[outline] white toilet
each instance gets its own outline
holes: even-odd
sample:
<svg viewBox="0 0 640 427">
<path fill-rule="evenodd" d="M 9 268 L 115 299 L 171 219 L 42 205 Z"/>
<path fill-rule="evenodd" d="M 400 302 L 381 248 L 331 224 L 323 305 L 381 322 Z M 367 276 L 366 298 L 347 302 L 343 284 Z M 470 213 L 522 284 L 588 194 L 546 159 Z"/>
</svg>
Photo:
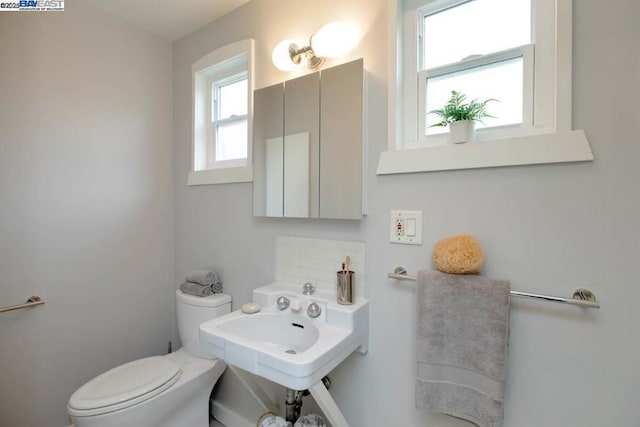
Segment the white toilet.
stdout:
<svg viewBox="0 0 640 427">
<path fill-rule="evenodd" d="M 199 327 L 201 323 L 230 312 L 231 306 L 231 296 L 224 294 L 216 294 L 206 297 L 195 297 L 176 290 L 177 319 L 179 335 L 183 345 L 178 351 L 162 356 L 157 356 L 136 360 L 117 367 L 98 376 L 81 387 L 69 398 L 68 411 L 76 427 L 209 427 L 209 399 L 211 391 L 226 367 L 225 362 L 203 352 L 199 346 Z"/>
</svg>

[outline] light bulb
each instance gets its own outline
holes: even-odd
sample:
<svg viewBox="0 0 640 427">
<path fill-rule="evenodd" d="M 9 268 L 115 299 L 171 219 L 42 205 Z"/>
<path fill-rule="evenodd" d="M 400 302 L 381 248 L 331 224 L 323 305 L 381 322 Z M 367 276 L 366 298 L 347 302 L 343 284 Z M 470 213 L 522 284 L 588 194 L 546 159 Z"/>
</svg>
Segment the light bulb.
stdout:
<svg viewBox="0 0 640 427">
<path fill-rule="evenodd" d="M 313 52 L 316 56 L 333 58 L 343 56 L 352 50 L 359 42 L 359 35 L 357 29 L 352 25 L 341 22 L 331 22 L 320 29 L 316 34 L 312 36 L 310 41 Z"/>
<path fill-rule="evenodd" d="M 296 43 L 292 40 L 286 39 L 278 43 L 274 48 L 272 52 L 272 61 L 275 67 L 282 71 L 291 71 L 299 66 L 292 61 L 290 56 L 289 49 L 290 45 Z"/>
</svg>

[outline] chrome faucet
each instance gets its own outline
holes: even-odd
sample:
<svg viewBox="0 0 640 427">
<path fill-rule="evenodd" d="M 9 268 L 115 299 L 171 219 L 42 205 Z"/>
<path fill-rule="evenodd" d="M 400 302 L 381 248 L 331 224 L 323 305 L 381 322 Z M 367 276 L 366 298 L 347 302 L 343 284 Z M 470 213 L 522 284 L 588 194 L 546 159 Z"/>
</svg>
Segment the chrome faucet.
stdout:
<svg viewBox="0 0 640 427">
<path fill-rule="evenodd" d="M 315 287 L 310 283 L 308 282 L 303 285 L 303 292 L 301 292 L 305 295 L 311 295 L 315 293 Z"/>
</svg>

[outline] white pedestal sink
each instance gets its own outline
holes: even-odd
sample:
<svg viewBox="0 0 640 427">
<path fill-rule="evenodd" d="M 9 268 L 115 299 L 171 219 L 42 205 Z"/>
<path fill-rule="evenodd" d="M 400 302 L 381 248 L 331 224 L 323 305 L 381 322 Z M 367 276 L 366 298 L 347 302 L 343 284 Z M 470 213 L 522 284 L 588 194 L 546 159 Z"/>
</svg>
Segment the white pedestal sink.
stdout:
<svg viewBox="0 0 640 427">
<path fill-rule="evenodd" d="M 261 312 L 246 315 L 239 310 L 200 325 L 200 342 L 203 349 L 224 360 L 229 364 L 263 377 L 289 388 L 297 390 L 309 389 L 333 426 L 347 426 L 346 421 L 322 384 L 321 379 L 332 370 L 354 351 L 365 353 L 368 349 L 369 323 L 369 301 L 359 297 L 353 305 L 341 305 L 336 302 L 336 292 L 320 290 L 311 295 L 302 295 L 302 286 L 282 283 L 275 283 L 253 290 L 253 301 L 261 306 Z M 307 313 L 307 309 L 313 302 L 321 308 L 319 317 L 311 318 Z M 276 302 L 279 297 L 286 297 L 291 303 L 285 310 L 278 309 Z"/>
</svg>

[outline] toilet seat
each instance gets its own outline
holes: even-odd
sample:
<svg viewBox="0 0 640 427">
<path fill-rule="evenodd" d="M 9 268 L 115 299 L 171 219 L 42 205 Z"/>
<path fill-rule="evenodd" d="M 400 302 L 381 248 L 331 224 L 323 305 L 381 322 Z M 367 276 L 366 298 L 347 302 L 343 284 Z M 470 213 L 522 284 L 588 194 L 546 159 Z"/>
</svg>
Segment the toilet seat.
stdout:
<svg viewBox="0 0 640 427">
<path fill-rule="evenodd" d="M 94 416 L 123 409 L 132 406 L 149 399 L 161 393 L 173 385 L 180 377 L 182 370 L 178 365 L 167 357 L 154 356 L 148 358 L 140 359 L 121 365 L 98 376 L 81 387 L 71 396 L 68 406 L 69 413 L 74 416 Z"/>
</svg>

